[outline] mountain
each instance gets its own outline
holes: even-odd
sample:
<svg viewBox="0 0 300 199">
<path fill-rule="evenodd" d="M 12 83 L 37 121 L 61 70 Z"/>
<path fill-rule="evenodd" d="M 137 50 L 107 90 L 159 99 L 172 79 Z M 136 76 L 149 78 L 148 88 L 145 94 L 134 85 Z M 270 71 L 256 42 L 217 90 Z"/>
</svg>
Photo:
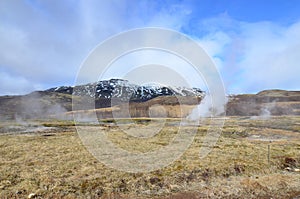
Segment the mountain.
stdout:
<svg viewBox="0 0 300 199">
<path fill-rule="evenodd" d="M 154 85 L 145 86 L 141 86 L 129 83 L 127 80 L 117 79 L 111 79 L 109 80 L 99 81 L 95 83 L 80 85 L 75 87 L 67 86 L 57 87 L 46 90 L 46 92 L 53 92 L 67 94 L 72 94 L 76 96 L 84 96 L 94 98 L 97 100 L 100 99 L 106 99 L 117 98 L 123 101 L 134 101 L 138 102 L 145 101 L 152 99 L 159 96 L 203 96 L 204 92 L 196 87 L 191 89 L 187 88 L 178 88 L 162 86 Z"/>
<path fill-rule="evenodd" d="M 178 88 L 156 85 L 147 85 L 141 86 L 132 84 L 126 80 L 118 79 L 111 79 L 88 84 L 79 85 L 74 87 L 70 86 L 64 86 L 52 88 L 42 91 L 36 91 L 26 95 L 18 96 L 0 96 L 0 120 L 5 120 L 31 118 L 47 118 L 59 115 L 67 115 L 69 120 L 74 112 L 72 109 L 72 102 L 82 104 L 86 101 L 91 100 L 95 105 L 97 115 L 102 118 L 112 117 L 113 110 L 121 117 L 128 117 L 121 112 L 128 108 L 131 117 L 186 117 L 201 101 L 205 97 L 205 92 L 198 88 Z M 255 94 L 249 94 L 229 95 L 226 110 L 226 115 L 231 116 L 260 116 L 267 117 L 273 115 L 300 115 L 300 91 L 270 90 L 266 90 Z M 80 106 L 76 111 L 91 111 L 91 108 Z"/>
<path fill-rule="evenodd" d="M 95 108 L 98 109 L 111 107 L 113 99 L 113 105 L 121 105 L 129 102 L 136 105 L 141 103 L 152 104 L 147 101 L 153 100 L 155 98 L 159 98 L 161 99 L 155 102 L 161 104 L 178 105 L 179 103 L 178 98 L 181 103 L 193 105 L 198 104 L 205 94 L 203 91 L 197 88 L 179 88 L 155 85 L 141 86 L 129 83 L 127 80 L 117 79 L 112 79 L 86 84 L 73 87 L 71 86 L 64 86 L 52 88 L 42 91 L 36 91 L 26 95 L 20 96 L 4 96 L 0 97 L 0 119 L 15 119 L 16 117 L 25 118 L 41 118 L 66 112 L 72 111 L 72 103 L 78 103 L 84 100 L 91 100 L 95 101 Z M 80 108 L 84 110 L 86 108 L 82 107 Z"/>
</svg>

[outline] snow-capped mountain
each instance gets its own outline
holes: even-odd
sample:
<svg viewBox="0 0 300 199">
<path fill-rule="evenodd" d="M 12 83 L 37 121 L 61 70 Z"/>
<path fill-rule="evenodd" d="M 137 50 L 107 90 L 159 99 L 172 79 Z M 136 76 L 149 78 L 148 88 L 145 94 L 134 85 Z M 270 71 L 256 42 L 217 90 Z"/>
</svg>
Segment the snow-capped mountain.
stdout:
<svg viewBox="0 0 300 199">
<path fill-rule="evenodd" d="M 193 104 L 198 104 L 204 96 L 205 93 L 201 90 L 196 88 L 175 88 L 157 85 L 146 85 L 142 86 L 130 83 L 129 81 L 120 79 L 111 79 L 92 83 L 75 86 L 63 86 L 51 88 L 43 91 L 35 91 L 26 95 L 18 96 L 0 96 L 0 120 L 15 119 L 16 117 L 27 118 L 44 118 L 57 113 L 61 113 L 74 110 L 72 104 L 80 104 L 83 102 L 88 102 L 85 100 L 90 100 L 95 103 L 95 108 L 99 109 L 111 107 L 117 105 L 121 105 L 127 102 L 140 105 L 139 109 L 144 106 L 147 107 L 153 104 L 178 105 L 180 99 L 180 103 L 192 105 Z M 92 107 L 76 106 L 81 110 L 89 109 Z"/>
<path fill-rule="evenodd" d="M 154 98 L 160 96 L 183 96 L 204 97 L 204 92 L 197 88 L 180 88 L 170 87 L 155 85 L 149 85 L 141 86 L 129 83 L 129 81 L 120 79 L 111 79 L 109 80 L 99 81 L 95 83 L 91 83 L 77 86 L 74 87 L 68 86 L 57 87 L 46 90 L 46 91 L 51 92 L 55 92 L 67 94 L 72 94 L 78 96 L 86 96 L 91 97 L 97 99 L 108 99 L 117 98 L 122 101 L 146 101 Z"/>
</svg>

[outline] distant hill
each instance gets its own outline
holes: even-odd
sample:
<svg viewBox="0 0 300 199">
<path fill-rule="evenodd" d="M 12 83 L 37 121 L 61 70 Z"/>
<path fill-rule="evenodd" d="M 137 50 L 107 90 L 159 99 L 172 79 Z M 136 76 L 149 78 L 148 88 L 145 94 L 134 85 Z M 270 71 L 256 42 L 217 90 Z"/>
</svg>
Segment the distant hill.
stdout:
<svg viewBox="0 0 300 199">
<path fill-rule="evenodd" d="M 300 115 L 300 91 L 273 90 L 266 90 L 260 92 L 256 94 L 249 94 L 233 95 L 229 97 L 229 101 L 227 104 L 226 114 L 230 116 L 259 116 L 282 115 Z"/>
</svg>

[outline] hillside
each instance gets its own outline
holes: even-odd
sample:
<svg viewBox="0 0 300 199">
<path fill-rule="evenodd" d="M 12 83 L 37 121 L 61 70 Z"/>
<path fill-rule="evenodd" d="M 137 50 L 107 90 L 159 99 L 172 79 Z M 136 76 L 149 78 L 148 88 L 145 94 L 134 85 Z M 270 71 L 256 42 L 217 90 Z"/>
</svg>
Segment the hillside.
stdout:
<svg viewBox="0 0 300 199">
<path fill-rule="evenodd" d="M 260 92 L 256 94 L 248 94 L 234 95 L 229 97 L 229 101 L 227 107 L 226 115 L 233 116 L 259 116 L 282 115 L 300 115 L 300 91 L 273 90 L 266 90 Z"/>
</svg>

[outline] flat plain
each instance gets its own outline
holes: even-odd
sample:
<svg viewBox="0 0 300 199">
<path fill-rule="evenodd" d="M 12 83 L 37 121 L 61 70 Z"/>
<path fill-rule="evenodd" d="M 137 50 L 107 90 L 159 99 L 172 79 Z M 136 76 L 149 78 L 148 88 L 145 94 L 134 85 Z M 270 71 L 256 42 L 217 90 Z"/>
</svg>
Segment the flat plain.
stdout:
<svg viewBox="0 0 300 199">
<path fill-rule="evenodd" d="M 143 153 L 166 146 L 177 135 L 179 126 L 186 132 L 198 130 L 191 145 L 180 158 L 165 167 L 155 171 L 139 173 L 132 173 L 124 172 L 108 167 L 96 159 L 86 148 L 77 134 L 74 122 L 70 121 L 48 120 L 31 120 L 19 122 L 11 121 L 0 122 L 0 198 L 173 198 L 177 199 L 182 198 L 295 198 L 300 196 L 300 116 L 274 116 L 269 118 L 251 117 L 226 117 L 222 132 L 217 142 L 207 156 L 200 158 L 199 153 L 210 125 L 209 120 L 204 120 L 197 126 L 180 124 L 180 119 L 167 119 L 159 133 L 148 139 L 131 136 L 123 132 L 122 129 L 133 129 L 137 131 L 142 127 L 151 129 L 156 125 L 161 125 L 160 120 L 140 118 L 136 118 L 131 121 L 127 119 L 113 120 L 104 120 L 97 124 L 76 124 L 86 129 L 98 127 L 100 131 L 104 132 L 113 144 L 128 151 Z"/>
</svg>

